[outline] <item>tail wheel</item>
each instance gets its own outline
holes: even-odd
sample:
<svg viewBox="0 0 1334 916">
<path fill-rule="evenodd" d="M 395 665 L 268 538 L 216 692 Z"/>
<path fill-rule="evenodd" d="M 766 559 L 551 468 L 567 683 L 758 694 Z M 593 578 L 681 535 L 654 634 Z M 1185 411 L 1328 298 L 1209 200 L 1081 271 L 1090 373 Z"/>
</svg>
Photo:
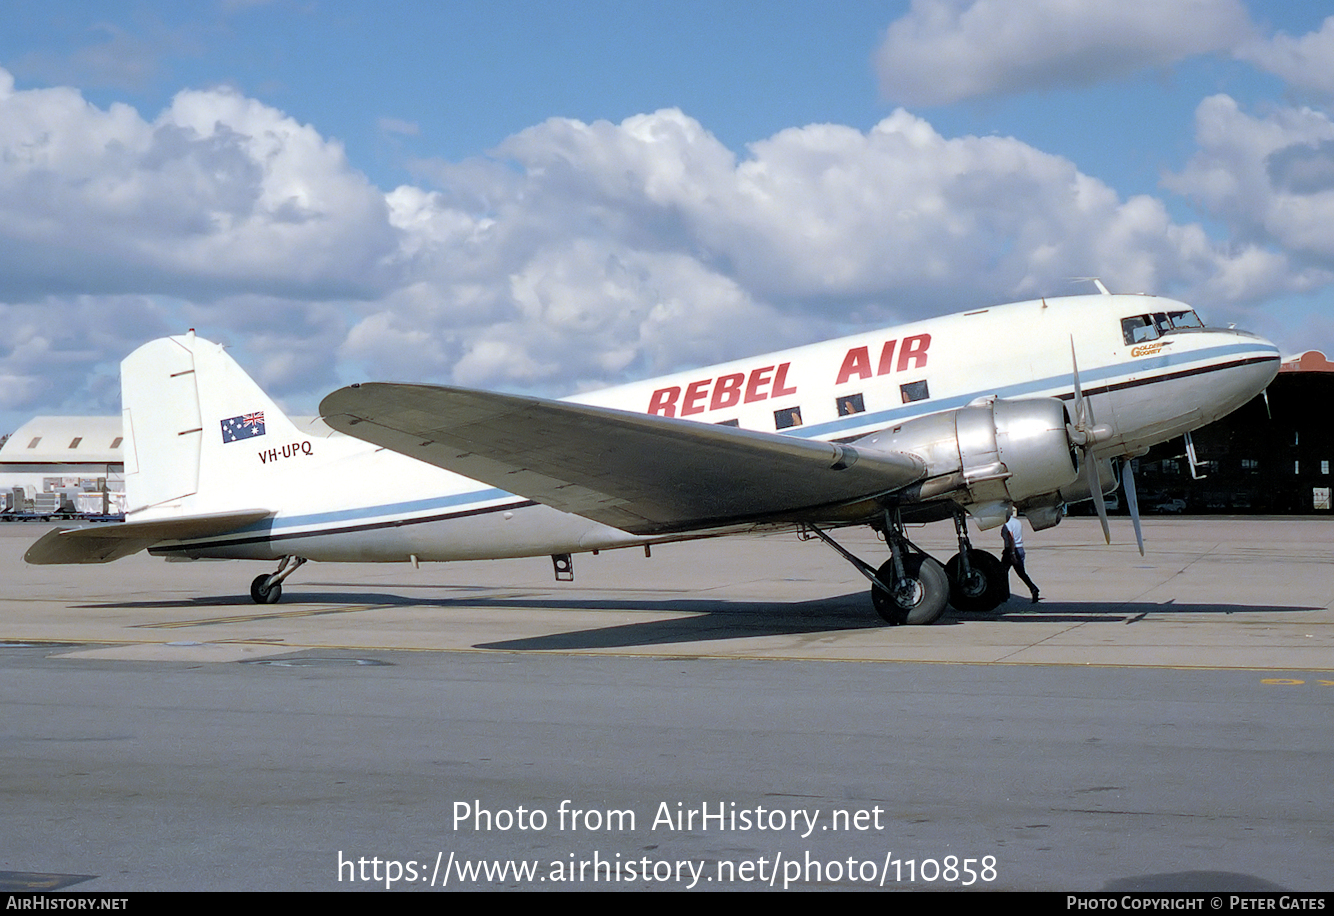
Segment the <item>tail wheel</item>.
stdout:
<svg viewBox="0 0 1334 916">
<path fill-rule="evenodd" d="M 897 581 L 892 558 L 879 568 L 877 577 L 892 588 L 893 592 L 886 592 L 877 585 L 871 587 L 872 602 L 879 616 L 889 625 L 931 625 L 943 615 L 950 593 L 949 580 L 943 567 L 935 560 L 922 554 L 911 554 L 903 558 L 904 578 Z"/>
<path fill-rule="evenodd" d="M 970 549 L 968 553 L 969 567 L 968 576 L 963 576 L 961 558 L 958 553 L 947 563 L 945 569 L 949 584 L 949 603 L 958 610 L 966 612 L 985 613 L 993 610 L 1009 597 L 1008 580 L 1005 568 L 998 558 L 984 550 Z"/>
<path fill-rule="evenodd" d="M 282 592 L 281 582 L 270 586 L 266 585 L 271 576 L 270 574 L 261 574 L 253 580 L 250 589 L 251 596 L 256 604 L 275 604 L 279 602 Z"/>
</svg>

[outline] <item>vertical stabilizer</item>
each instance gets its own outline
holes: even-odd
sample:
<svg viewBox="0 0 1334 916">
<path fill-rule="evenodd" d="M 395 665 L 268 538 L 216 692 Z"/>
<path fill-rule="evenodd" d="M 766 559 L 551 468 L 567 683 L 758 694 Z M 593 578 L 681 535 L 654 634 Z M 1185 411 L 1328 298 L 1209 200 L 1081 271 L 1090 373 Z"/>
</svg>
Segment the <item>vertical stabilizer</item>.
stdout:
<svg viewBox="0 0 1334 916">
<path fill-rule="evenodd" d="M 230 512 L 242 505 L 252 509 L 282 474 L 260 474 L 273 465 L 303 449 L 306 456 L 313 452 L 308 437 L 301 432 L 220 345 L 190 334 L 152 341 L 133 352 L 121 363 L 127 508 L 130 518 Z"/>
</svg>

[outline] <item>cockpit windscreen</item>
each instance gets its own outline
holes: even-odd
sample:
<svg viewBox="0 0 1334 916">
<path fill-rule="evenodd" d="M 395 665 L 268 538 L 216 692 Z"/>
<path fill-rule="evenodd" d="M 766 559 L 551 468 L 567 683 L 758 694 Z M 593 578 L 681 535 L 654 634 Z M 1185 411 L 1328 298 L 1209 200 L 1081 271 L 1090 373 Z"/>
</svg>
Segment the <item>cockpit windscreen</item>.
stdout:
<svg viewBox="0 0 1334 916">
<path fill-rule="evenodd" d="M 1145 314 L 1124 318 L 1121 323 L 1125 344 L 1132 345 L 1153 340 L 1178 330 L 1204 328 L 1203 322 L 1193 310 L 1176 311 Z"/>
</svg>

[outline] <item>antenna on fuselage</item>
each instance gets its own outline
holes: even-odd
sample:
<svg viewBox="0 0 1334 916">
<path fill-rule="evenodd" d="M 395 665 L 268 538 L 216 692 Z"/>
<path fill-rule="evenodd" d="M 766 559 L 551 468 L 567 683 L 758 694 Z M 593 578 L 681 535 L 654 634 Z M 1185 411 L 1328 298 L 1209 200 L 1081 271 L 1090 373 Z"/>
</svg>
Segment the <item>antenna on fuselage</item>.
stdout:
<svg viewBox="0 0 1334 916">
<path fill-rule="evenodd" d="M 1102 295 L 1108 296 L 1112 295 L 1108 289 L 1098 277 L 1073 277 L 1069 280 L 1077 282 L 1092 282 Z"/>
</svg>

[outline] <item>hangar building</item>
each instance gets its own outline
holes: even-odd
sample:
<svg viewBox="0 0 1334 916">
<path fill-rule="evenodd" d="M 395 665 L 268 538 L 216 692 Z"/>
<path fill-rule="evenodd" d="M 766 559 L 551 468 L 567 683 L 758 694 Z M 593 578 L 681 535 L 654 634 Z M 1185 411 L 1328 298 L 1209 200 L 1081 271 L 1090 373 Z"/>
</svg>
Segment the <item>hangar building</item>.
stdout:
<svg viewBox="0 0 1334 916">
<path fill-rule="evenodd" d="M 11 513 L 34 512 L 42 514 L 73 513 L 97 515 L 123 513 L 124 474 L 123 470 L 121 417 L 73 417 L 39 416 L 26 423 L 0 444 L 0 509 Z"/>
<path fill-rule="evenodd" d="M 1155 447 L 1135 466 L 1141 510 L 1150 513 L 1160 506 L 1169 511 L 1259 514 L 1306 514 L 1331 512 L 1331 489 L 1334 485 L 1334 424 L 1329 423 L 1329 405 L 1334 402 L 1334 365 L 1320 351 L 1310 351 L 1286 363 L 1266 392 L 1224 419 L 1193 433 L 1198 466 L 1193 473 L 1181 438 Z"/>
</svg>

